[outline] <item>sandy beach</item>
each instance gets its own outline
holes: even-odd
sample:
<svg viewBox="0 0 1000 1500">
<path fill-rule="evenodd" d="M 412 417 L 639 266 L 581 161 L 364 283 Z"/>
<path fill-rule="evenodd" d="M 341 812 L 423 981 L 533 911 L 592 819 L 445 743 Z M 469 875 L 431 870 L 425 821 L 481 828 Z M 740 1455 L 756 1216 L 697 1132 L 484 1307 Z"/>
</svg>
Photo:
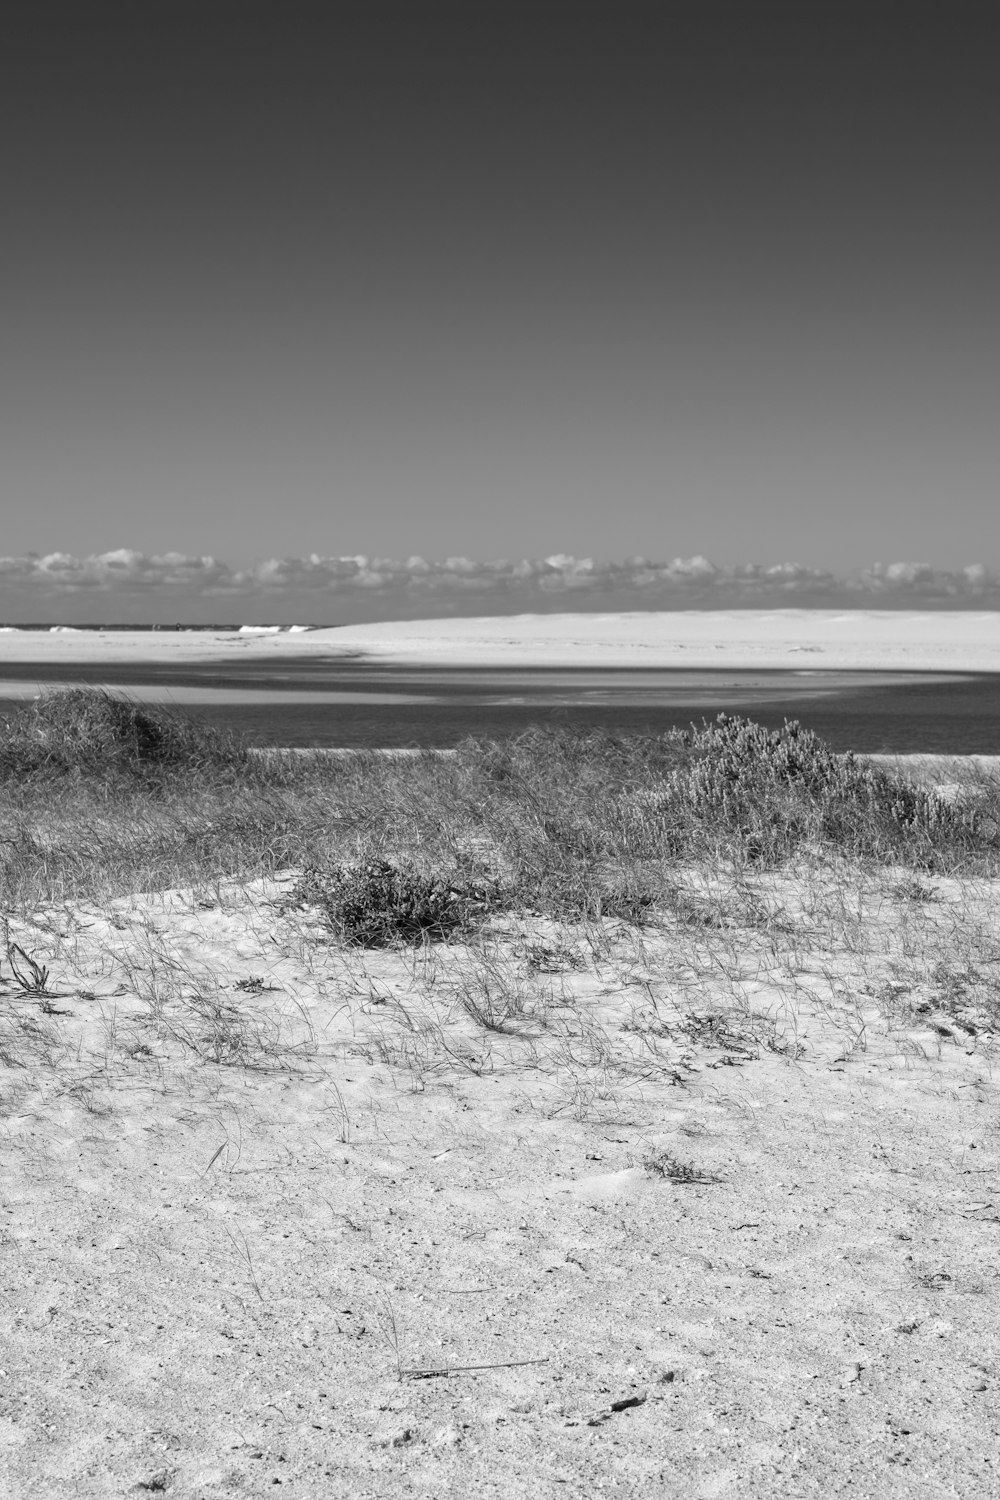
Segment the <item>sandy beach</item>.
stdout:
<svg viewBox="0 0 1000 1500">
<path fill-rule="evenodd" d="M 596 1493 L 737 1499 L 996 1494 L 997 1272 L 997 803 L 983 764 L 963 768 L 944 803 L 891 787 L 869 802 L 866 780 L 820 756 L 797 791 L 758 741 L 676 776 L 653 749 L 533 745 L 443 756 L 198 759 L 172 772 L 150 736 L 145 767 L 114 760 L 133 741 L 113 714 L 98 745 L 82 713 L 63 731 L 9 732 L 0 825 L 3 943 L 0 949 L 0 1494 L 61 1500 L 163 1492 L 189 1500 L 285 1493 L 343 1500 L 589 1498 Z"/>
<path fill-rule="evenodd" d="M 641 931 L 613 921 L 582 929 L 517 918 L 478 943 L 378 954 L 335 945 L 313 911 L 286 910 L 289 880 L 74 904 L 15 920 L 10 937 L 50 974 L 42 999 L 7 979 L 4 989 L 6 1187 L 0 1258 L 5 1267 L 0 1425 L 9 1495 L 90 1496 L 164 1490 L 185 1497 L 270 1494 L 279 1483 L 307 1496 L 587 1497 L 600 1492 L 756 1500 L 851 1492 L 885 1496 L 994 1494 L 997 1198 L 995 1001 L 953 958 L 955 947 L 995 946 L 995 882 L 924 881 L 915 901 L 899 875 L 845 888 L 835 876 L 707 883 L 685 874 L 683 914 Z"/>
<path fill-rule="evenodd" d="M 803 670 L 1000 671 L 1000 613 L 985 611 L 927 612 L 919 611 L 736 610 L 732 611 L 528 615 L 408 621 L 325 628 L 302 633 L 265 635 L 205 631 L 67 632 L 0 632 L 0 678 L 5 663 L 135 663 L 165 664 L 250 661 L 276 664 L 293 659 L 350 658 L 413 665 L 484 665 L 799 669 Z"/>
</svg>

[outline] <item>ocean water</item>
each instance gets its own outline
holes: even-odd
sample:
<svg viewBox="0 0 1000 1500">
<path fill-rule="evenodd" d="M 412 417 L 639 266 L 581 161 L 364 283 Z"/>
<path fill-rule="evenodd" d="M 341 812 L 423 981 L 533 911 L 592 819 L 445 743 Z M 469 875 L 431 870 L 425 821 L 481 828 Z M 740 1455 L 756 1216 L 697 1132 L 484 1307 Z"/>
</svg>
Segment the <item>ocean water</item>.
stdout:
<svg viewBox="0 0 1000 1500">
<path fill-rule="evenodd" d="M 257 663 L 194 664 L 179 668 L 81 666 L 46 669 L 34 664 L 5 664 L 2 673 L 11 694 L 84 683 L 117 686 L 138 698 L 171 704 L 193 717 L 241 731 L 255 744 L 292 747 L 448 747 L 471 735 L 499 738 L 517 734 L 537 723 L 580 730 L 605 729 L 624 734 L 655 734 L 712 719 L 719 712 L 744 715 L 775 729 L 790 717 L 818 733 L 839 751 L 1000 755 L 1000 674 L 546 668 L 520 670 L 378 666 L 360 661 L 302 659 L 284 660 L 279 667 Z M 0 686 L 0 713 L 7 714 L 18 705 Z"/>
</svg>

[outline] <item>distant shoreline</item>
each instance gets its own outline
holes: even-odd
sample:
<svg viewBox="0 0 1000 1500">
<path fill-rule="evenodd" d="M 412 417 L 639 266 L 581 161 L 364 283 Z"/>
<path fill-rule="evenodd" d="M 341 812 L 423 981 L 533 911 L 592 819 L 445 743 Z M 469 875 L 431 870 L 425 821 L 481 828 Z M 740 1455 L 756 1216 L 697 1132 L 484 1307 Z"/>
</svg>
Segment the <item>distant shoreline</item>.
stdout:
<svg viewBox="0 0 1000 1500">
<path fill-rule="evenodd" d="M 239 630 L 188 629 L 0 631 L 0 679 L 6 662 L 101 666 L 105 663 L 283 663 L 290 659 L 360 661 L 373 665 L 496 666 L 688 667 L 692 668 L 1000 672 L 1000 611 L 737 609 L 713 611 L 556 614 L 434 619 L 298 630 L 259 627 Z"/>
</svg>

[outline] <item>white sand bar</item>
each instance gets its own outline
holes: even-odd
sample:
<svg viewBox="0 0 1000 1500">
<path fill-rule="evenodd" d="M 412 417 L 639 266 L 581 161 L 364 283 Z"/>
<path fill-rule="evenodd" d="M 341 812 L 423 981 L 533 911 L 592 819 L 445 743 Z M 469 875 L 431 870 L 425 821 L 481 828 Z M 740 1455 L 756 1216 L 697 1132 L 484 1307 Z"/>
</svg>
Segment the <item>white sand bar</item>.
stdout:
<svg viewBox="0 0 1000 1500">
<path fill-rule="evenodd" d="M 453 619 L 358 626 L 319 633 L 338 644 L 381 659 L 431 663 L 746 668 L 1000 671 L 1000 613 L 784 610 L 754 611 L 526 615 L 504 618 Z"/>
<path fill-rule="evenodd" d="M 461 665 L 743 668 L 1000 672 L 1000 612 L 840 611 L 834 610 L 760 610 L 527 615 L 390 622 L 319 629 L 302 634 L 254 635 L 231 632 L 0 632 L 0 678 L 4 662 L 63 664 L 271 661 L 304 657 L 349 658 L 410 665 Z"/>
</svg>

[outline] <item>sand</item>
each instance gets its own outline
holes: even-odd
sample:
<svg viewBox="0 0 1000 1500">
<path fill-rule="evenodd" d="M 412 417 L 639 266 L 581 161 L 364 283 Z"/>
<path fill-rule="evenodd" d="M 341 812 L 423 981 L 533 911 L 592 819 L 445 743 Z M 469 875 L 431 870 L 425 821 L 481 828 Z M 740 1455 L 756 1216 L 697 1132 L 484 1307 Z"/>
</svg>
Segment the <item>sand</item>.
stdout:
<svg viewBox="0 0 1000 1500">
<path fill-rule="evenodd" d="M 545 616 L 527 615 L 504 619 L 446 620 L 350 627 L 336 632 L 336 643 L 382 659 L 414 662 L 722 668 L 1000 671 L 1000 614 L 985 612 L 958 614 L 874 611 L 845 612 L 789 610 Z"/>
<path fill-rule="evenodd" d="M 293 658 L 356 658 L 416 665 L 492 665 L 797 669 L 808 670 L 1000 671 L 1000 612 L 956 612 L 782 610 L 751 611 L 536 615 L 399 622 L 327 628 L 300 634 L 252 635 L 229 632 L 14 632 L 0 634 L 0 679 L 4 662 L 87 663 L 279 662 Z"/>
<path fill-rule="evenodd" d="M 830 873 L 713 890 L 687 878 L 687 914 L 639 932 L 612 922 L 575 930 L 527 918 L 506 922 L 473 945 L 369 954 L 338 947 L 311 910 L 287 908 L 291 880 L 62 908 L 11 924 L 10 938 L 49 970 L 47 998 L 25 993 L 8 963 L 0 987 L 0 1121 L 5 1166 L 0 1228 L 0 1489 L 12 1499 L 130 1495 L 371 1497 L 735 1497 L 997 1495 L 1000 1161 L 995 1063 L 996 886 L 894 876 L 890 870 L 854 888 Z"/>
</svg>

